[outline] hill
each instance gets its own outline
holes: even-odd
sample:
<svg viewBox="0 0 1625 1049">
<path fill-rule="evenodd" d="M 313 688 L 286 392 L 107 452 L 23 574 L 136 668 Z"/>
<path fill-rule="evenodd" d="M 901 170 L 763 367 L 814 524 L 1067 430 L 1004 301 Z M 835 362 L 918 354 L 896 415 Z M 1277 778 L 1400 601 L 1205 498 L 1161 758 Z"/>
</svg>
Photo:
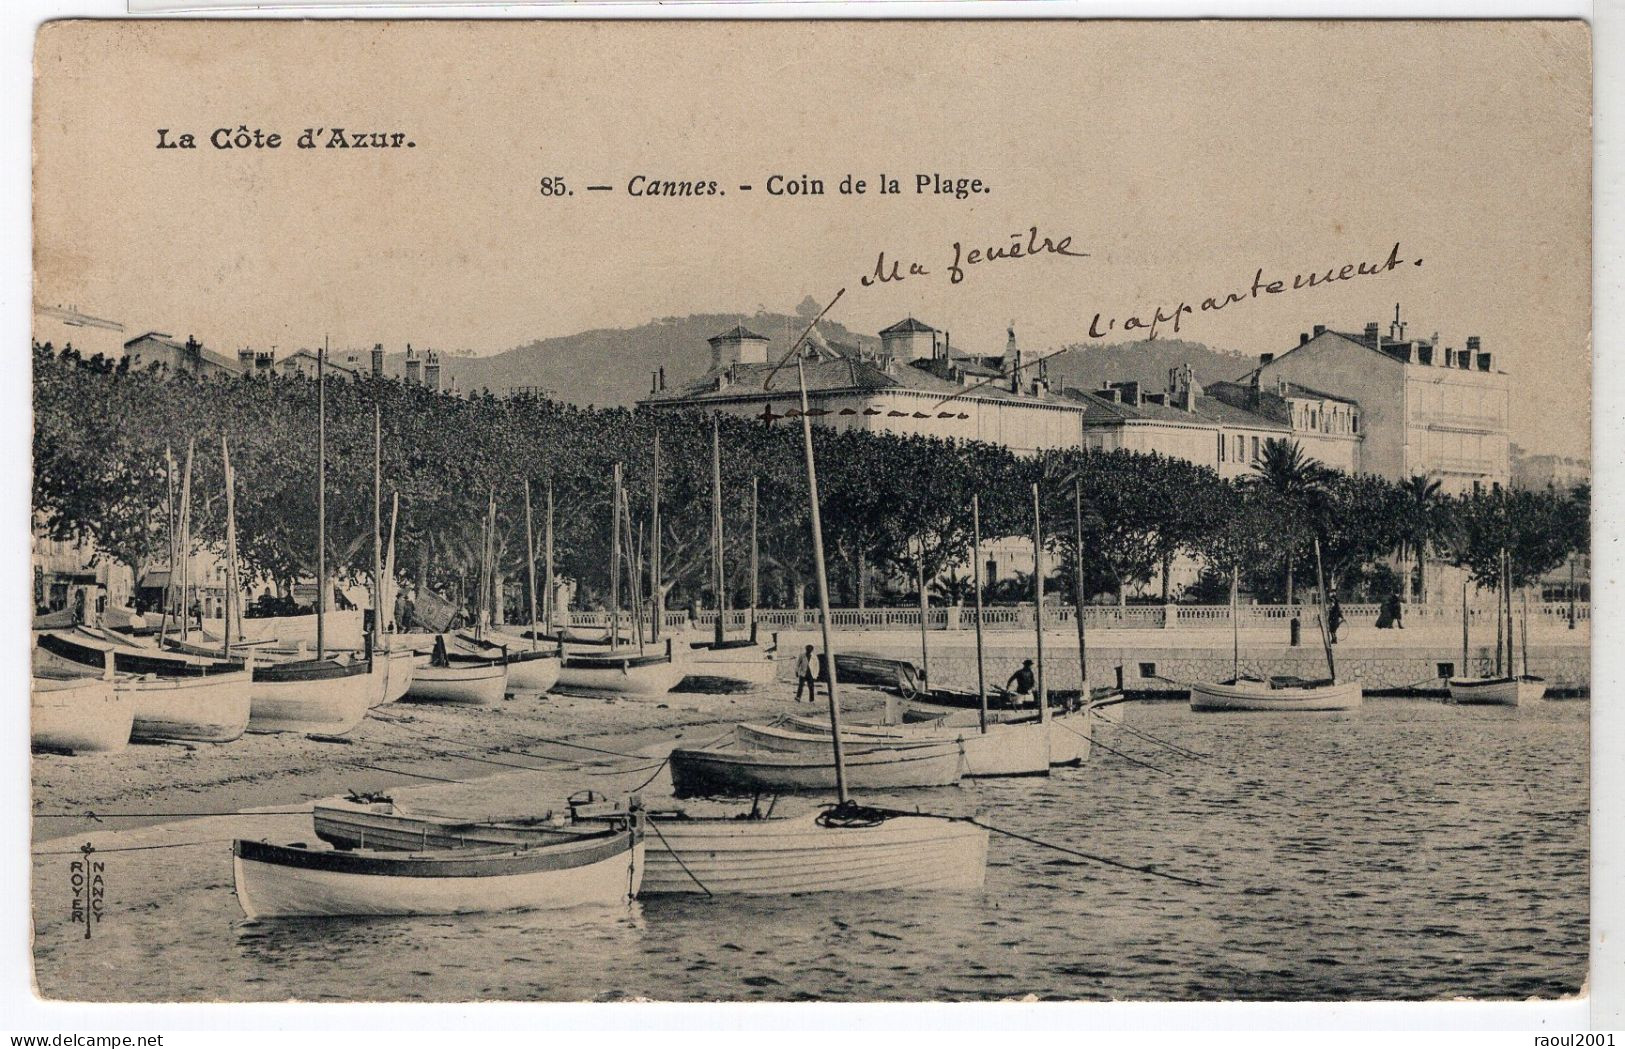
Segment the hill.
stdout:
<svg viewBox="0 0 1625 1049">
<path fill-rule="evenodd" d="M 781 354 L 806 326 L 809 317 L 759 311 L 753 315 L 713 313 L 661 318 L 631 329 L 599 329 L 532 342 L 489 356 L 442 353 L 442 381 L 465 392 L 486 389 L 501 395 L 516 387 L 537 387 L 556 399 L 602 407 L 629 407 L 651 390 L 651 373 L 664 366 L 669 384 L 681 383 L 704 373 L 710 366 L 709 337 L 739 323 L 771 339 L 767 352 Z M 1049 364 L 1052 383 L 1097 390 L 1107 380 L 1138 380 L 1153 389 L 1163 389 L 1170 368 L 1189 362 L 1200 381 L 1233 380 L 1253 365 L 1251 357 L 1194 342 L 1161 339 L 1147 342 L 1077 344 Z M 825 341 L 877 349 L 877 336 L 853 332 L 827 319 L 817 329 Z M 396 376 L 404 374 L 404 354 L 391 354 L 386 360 L 386 372 Z M 980 352 L 999 353 L 1003 347 L 976 347 Z"/>
</svg>

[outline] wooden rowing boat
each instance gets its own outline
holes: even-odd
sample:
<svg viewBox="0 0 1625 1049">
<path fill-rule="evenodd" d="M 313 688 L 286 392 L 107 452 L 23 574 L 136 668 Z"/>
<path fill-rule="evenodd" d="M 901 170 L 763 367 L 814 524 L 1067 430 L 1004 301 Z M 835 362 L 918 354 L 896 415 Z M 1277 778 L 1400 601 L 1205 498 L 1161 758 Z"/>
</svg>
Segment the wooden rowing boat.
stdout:
<svg viewBox="0 0 1625 1049">
<path fill-rule="evenodd" d="M 1545 696 L 1548 685 L 1543 678 L 1528 676 L 1503 677 L 1454 678 L 1448 679 L 1449 701 L 1458 705 L 1492 705 L 1517 706 L 1523 703 L 1537 702 Z"/>
<path fill-rule="evenodd" d="M 131 738 L 135 704 L 133 694 L 116 689 L 113 680 L 81 676 L 77 677 L 33 677 L 31 684 L 31 708 L 30 729 L 32 746 L 75 754 L 116 752 L 124 749 Z"/>
<path fill-rule="evenodd" d="M 965 758 L 964 776 L 972 778 L 1037 775 L 1049 775 L 1051 763 L 1050 729 L 1034 720 L 1019 722 L 991 722 L 985 734 L 976 726 L 947 726 L 938 716 L 926 721 L 893 725 L 858 725 L 843 721 L 842 736 L 856 746 L 897 741 L 953 741 L 963 746 Z M 806 746 L 803 741 L 816 739 L 828 749 L 830 726 L 826 719 L 794 716 L 787 719 L 788 726 L 801 734 L 791 738 L 779 737 L 779 745 Z M 764 741 L 760 743 L 766 749 L 778 749 Z"/>
<path fill-rule="evenodd" d="M 1079 765 L 1088 760 L 1091 753 L 1095 721 L 1086 710 L 1068 709 L 1051 702 L 1048 720 L 1050 759 L 1051 767 Z M 937 722 L 946 727 L 970 728 L 979 725 L 980 711 L 955 704 L 951 706 L 917 699 L 903 713 L 903 723 Z M 1040 723 L 1036 709 L 1029 706 L 990 708 L 987 714 L 988 725 L 1004 724 L 1035 725 Z M 940 695 L 943 690 L 933 690 L 932 695 Z"/>
<path fill-rule="evenodd" d="M 824 753 L 787 753 L 723 746 L 700 749 L 678 748 L 671 752 L 669 766 L 677 797 L 748 795 L 763 792 L 830 791 L 836 788 L 836 765 L 832 749 Z M 851 788 L 874 790 L 950 785 L 958 781 L 964 769 L 963 748 L 955 741 L 939 741 L 921 745 L 878 746 L 845 755 L 846 782 Z"/>
<path fill-rule="evenodd" d="M 586 905 L 617 906 L 635 897 L 642 883 L 644 851 L 640 830 L 634 826 L 553 844 L 516 848 L 506 846 L 414 852 L 317 849 L 244 840 L 234 842 L 234 879 L 238 901 L 247 918 L 465 914 L 518 909 L 557 909 Z"/>
<path fill-rule="evenodd" d="M 951 891 L 980 889 L 984 882 L 988 831 L 967 822 L 920 816 L 894 816 L 875 823 L 826 818 L 820 811 L 792 817 L 692 817 L 682 813 L 650 813 L 641 895 L 700 893 L 778 894 L 831 891 L 880 891 L 907 888 Z M 546 817 L 522 820 L 466 820 L 404 812 L 390 801 L 326 801 L 315 805 L 316 834 L 337 846 L 410 849 L 555 843 L 603 826 L 592 818 L 560 823 Z"/>
<path fill-rule="evenodd" d="M 1363 703 L 1359 681 L 1310 681 L 1289 677 L 1275 677 L 1267 681 L 1245 678 L 1219 682 L 1193 682 L 1190 686 L 1190 710 L 1203 712 L 1282 711 L 1339 711 L 1357 709 Z"/>
<path fill-rule="evenodd" d="M 509 669 L 507 687 L 514 692 L 547 692 L 557 683 L 562 661 L 558 649 L 531 648 L 528 641 L 498 641 L 482 639 L 460 633 L 456 638 L 458 650 L 487 659 L 495 658 L 499 654 L 505 656 Z M 461 652 L 448 652 L 452 659 L 461 658 Z M 491 638 L 500 637 L 492 633 Z"/>
<path fill-rule="evenodd" d="M 214 656 L 165 651 L 133 640 L 117 640 L 88 630 L 76 629 L 71 631 L 48 631 L 37 634 L 35 640 L 42 664 L 69 673 L 79 673 L 88 667 L 100 673 L 110 652 L 114 658 L 114 671 L 119 673 L 178 677 L 240 672 L 245 667 L 241 660 L 227 660 Z"/>
<path fill-rule="evenodd" d="M 419 657 L 414 670 L 414 676 L 405 697 L 408 701 L 441 703 L 471 706 L 487 706 L 499 703 L 506 696 L 509 668 L 505 662 L 490 660 L 449 660 L 437 663 L 433 657 Z"/>
<path fill-rule="evenodd" d="M 152 675 L 119 679 L 114 683 L 119 690 L 130 694 L 134 704 L 132 738 L 143 740 L 176 740 L 217 743 L 229 742 L 240 738 L 247 729 L 251 714 L 253 682 L 251 669 L 236 672 L 177 678 Z"/>
<path fill-rule="evenodd" d="M 562 692 L 593 694 L 659 695 L 670 691 L 686 674 L 685 664 L 674 663 L 668 640 L 667 651 L 642 655 L 631 652 L 615 653 L 568 653 L 563 659 L 555 689 Z"/>
<path fill-rule="evenodd" d="M 252 668 L 251 707 L 248 733 L 298 732 L 340 735 L 355 729 L 380 693 L 378 675 L 386 674 L 384 659 L 346 660 L 338 658 L 295 660 Z"/>
<path fill-rule="evenodd" d="M 721 641 L 692 642 L 687 658 L 688 672 L 692 677 L 714 680 L 725 684 L 745 686 L 771 684 L 778 679 L 779 666 L 776 637 L 772 645 L 764 645 L 747 637 Z"/>
<path fill-rule="evenodd" d="M 408 647 L 402 645 L 386 650 L 378 655 L 387 662 L 386 681 L 383 698 L 380 705 L 397 702 L 405 696 L 414 679 L 418 655 Z"/>
</svg>

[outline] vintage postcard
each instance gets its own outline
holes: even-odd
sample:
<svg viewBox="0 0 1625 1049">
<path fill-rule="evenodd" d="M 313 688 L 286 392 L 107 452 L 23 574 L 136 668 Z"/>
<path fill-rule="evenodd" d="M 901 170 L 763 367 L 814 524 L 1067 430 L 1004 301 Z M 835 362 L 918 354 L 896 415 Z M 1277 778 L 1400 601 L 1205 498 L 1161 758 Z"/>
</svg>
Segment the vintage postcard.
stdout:
<svg viewBox="0 0 1625 1049">
<path fill-rule="evenodd" d="M 142 22 L 49 22 L 36 36 L 32 378 L 32 966 L 42 999 L 97 1002 L 620 1001 L 826 1002 L 1551 1000 L 1587 994 L 1590 921 L 1591 34 L 1584 22 Z"/>
</svg>

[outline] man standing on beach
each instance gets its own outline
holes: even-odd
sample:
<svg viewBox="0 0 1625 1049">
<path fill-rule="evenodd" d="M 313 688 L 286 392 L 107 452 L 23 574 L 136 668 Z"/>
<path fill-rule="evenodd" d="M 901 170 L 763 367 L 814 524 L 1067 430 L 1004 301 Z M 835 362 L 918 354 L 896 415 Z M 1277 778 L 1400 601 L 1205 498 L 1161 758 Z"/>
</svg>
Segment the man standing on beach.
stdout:
<svg viewBox="0 0 1625 1049">
<path fill-rule="evenodd" d="M 803 689 L 807 690 L 808 702 L 816 702 L 816 683 L 814 649 L 812 645 L 807 645 L 803 653 L 798 656 L 795 669 L 797 681 L 797 689 L 795 701 L 800 703 Z"/>
<path fill-rule="evenodd" d="M 1036 685 L 1036 679 L 1033 667 L 1033 660 L 1027 658 L 1020 669 L 1013 673 L 1006 683 L 1005 688 L 1007 693 L 1014 684 L 1014 690 L 1018 697 L 1026 697 L 1031 695 Z M 1018 704 L 1025 701 L 1024 698 Z"/>
</svg>

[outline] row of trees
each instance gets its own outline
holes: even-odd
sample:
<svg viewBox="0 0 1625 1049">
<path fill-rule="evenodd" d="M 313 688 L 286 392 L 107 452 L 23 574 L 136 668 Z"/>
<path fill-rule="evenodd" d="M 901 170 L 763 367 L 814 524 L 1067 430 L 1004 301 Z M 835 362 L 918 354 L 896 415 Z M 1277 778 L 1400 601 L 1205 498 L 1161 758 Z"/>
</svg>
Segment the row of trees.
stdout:
<svg viewBox="0 0 1625 1049">
<path fill-rule="evenodd" d="M 1327 471 L 1290 442 L 1269 442 L 1253 476 L 1231 482 L 1184 460 L 1122 452 L 1053 451 L 1026 458 L 994 445 L 819 428 L 815 432 L 827 545 L 838 599 L 848 605 L 904 597 L 921 566 L 942 598 L 961 596 L 971 545 L 971 495 L 980 495 L 985 538 L 1031 534 L 1031 484 L 1039 484 L 1045 533 L 1069 577 L 1080 553 L 1074 541 L 1073 483 L 1085 496 L 1082 562 L 1090 594 L 1123 596 L 1184 555 L 1199 558 L 1215 581 L 1238 569 L 1248 590 L 1273 601 L 1294 597 L 1318 537 L 1331 584 L 1351 592 L 1370 587 L 1387 558 L 1428 553 L 1467 567 L 1489 584 L 1499 548 L 1510 548 L 1520 583 L 1548 571 L 1588 544 L 1589 493 L 1496 493 L 1453 499 L 1419 478 L 1403 484 Z M 498 502 L 498 570 L 516 582 L 524 577 L 523 491 L 530 482 L 539 543 L 547 491 L 552 490 L 558 571 L 577 581 L 585 606 L 602 601 L 607 591 L 611 465 L 622 462 L 634 518 L 649 526 L 653 437 L 661 436 L 662 581 L 667 607 L 710 603 L 710 419 L 703 415 L 583 408 L 531 396 L 458 398 L 382 378 L 327 384 L 327 499 L 330 572 L 359 579 L 371 570 L 373 408 L 381 415 L 383 499 L 399 494 L 398 563 L 403 578 L 445 593 L 465 592 L 479 564 L 482 516 L 491 497 Z M 220 438 L 228 440 L 235 472 L 239 552 L 249 571 L 287 590 L 315 569 L 317 390 L 314 381 L 297 377 L 198 379 L 52 349 L 35 345 L 34 504 L 37 522 L 52 538 L 84 540 L 139 571 L 166 551 L 167 449 L 179 459 L 194 445 L 193 535 L 217 549 L 224 531 Z M 800 605 L 812 580 L 799 425 L 723 418 L 721 436 L 730 605 L 746 601 L 751 481 L 757 480 L 762 603 Z"/>
</svg>

